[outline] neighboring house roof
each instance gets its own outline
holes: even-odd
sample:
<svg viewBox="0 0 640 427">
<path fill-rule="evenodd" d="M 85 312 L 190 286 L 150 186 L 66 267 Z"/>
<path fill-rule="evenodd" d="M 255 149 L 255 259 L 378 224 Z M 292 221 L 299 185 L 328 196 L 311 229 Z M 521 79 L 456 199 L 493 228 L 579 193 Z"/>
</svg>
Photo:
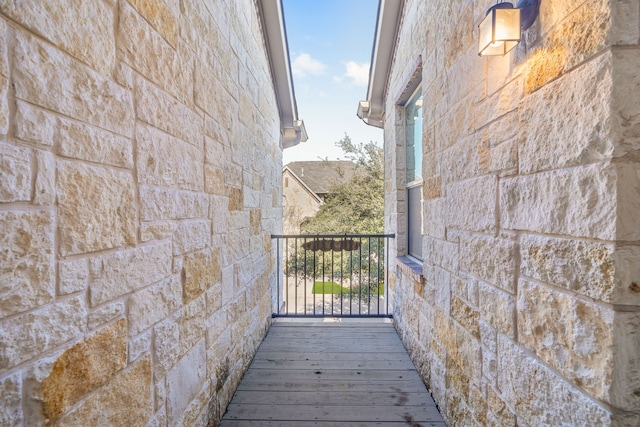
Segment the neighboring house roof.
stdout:
<svg viewBox="0 0 640 427">
<path fill-rule="evenodd" d="M 397 40 L 397 35 L 405 0 L 379 0 L 378 15 L 370 68 L 367 96 L 366 100 L 359 102 L 357 116 L 369 125 L 382 128 L 384 113 L 384 100 L 393 56 Z"/>
<path fill-rule="evenodd" d="M 280 116 L 280 123 L 283 148 L 289 148 L 307 140 L 307 135 L 303 120 L 299 119 L 298 114 L 292 77 L 282 4 L 282 0 L 256 0 L 265 38 L 266 45 Z"/>
<path fill-rule="evenodd" d="M 346 182 L 352 178 L 356 172 L 356 164 L 351 161 L 300 161 L 288 163 L 285 167 L 310 189 L 317 195 L 321 195 L 329 193 L 331 186 L 337 183 L 342 183 Z"/>
<path fill-rule="evenodd" d="M 286 165 L 283 169 L 283 175 L 288 173 L 299 185 L 302 188 L 316 201 L 320 204 L 323 202 L 322 198 L 316 193 L 302 180 L 293 172 Z M 283 194 L 284 201 L 286 206 L 288 200 L 286 194 Z"/>
</svg>

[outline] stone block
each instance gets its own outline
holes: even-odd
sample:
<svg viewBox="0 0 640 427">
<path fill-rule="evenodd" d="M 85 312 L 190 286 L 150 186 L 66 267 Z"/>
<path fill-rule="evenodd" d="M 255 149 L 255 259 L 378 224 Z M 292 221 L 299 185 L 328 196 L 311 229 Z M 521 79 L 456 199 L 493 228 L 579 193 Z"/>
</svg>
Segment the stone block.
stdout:
<svg viewBox="0 0 640 427">
<path fill-rule="evenodd" d="M 443 198 L 437 198 L 439 199 L 425 200 L 423 203 L 423 235 L 430 236 L 439 239 L 446 239 L 446 217 Z"/>
<path fill-rule="evenodd" d="M 32 201 L 32 164 L 33 153 L 31 149 L 14 145 L 0 141 L 0 202 Z"/>
<path fill-rule="evenodd" d="M 466 273 L 488 283 L 492 284 L 510 293 L 515 294 L 515 288 L 516 282 L 515 277 L 517 252 L 515 242 L 509 239 L 486 236 L 462 234 L 460 238 L 460 269 Z"/>
<path fill-rule="evenodd" d="M 133 136 L 134 118 L 132 94 L 111 80 L 91 69 L 82 63 L 66 55 L 52 46 L 29 35 L 18 33 L 15 47 L 13 79 L 16 97 L 29 102 L 125 136 Z M 86 46 L 84 41 L 77 46 Z"/>
<path fill-rule="evenodd" d="M 201 339 L 193 348 L 189 353 L 187 353 L 167 375 L 167 412 L 170 423 L 174 424 L 182 418 L 183 413 L 191 401 L 196 398 L 206 379 L 206 355 L 205 340 Z"/>
<path fill-rule="evenodd" d="M 170 278 L 135 293 L 129 298 L 128 314 L 129 324 L 129 336 L 135 336 L 156 323 L 167 317 L 181 306 L 182 298 L 182 288 L 179 277 L 172 276 Z"/>
<path fill-rule="evenodd" d="M 638 45 L 640 38 L 640 27 L 638 24 L 638 17 L 640 14 L 640 4 L 632 0 L 616 0 L 612 2 L 611 19 L 612 19 L 611 32 L 611 41 L 612 45 Z"/>
<path fill-rule="evenodd" d="M 87 287 L 87 281 L 89 274 L 88 264 L 86 259 L 78 259 L 74 260 L 63 260 L 58 262 L 58 293 L 61 295 L 65 295 L 85 290 Z"/>
<path fill-rule="evenodd" d="M 481 282 L 479 284 L 479 300 L 480 318 L 497 331 L 510 337 L 515 337 L 515 313 L 516 303 L 515 298 L 511 295 Z"/>
<path fill-rule="evenodd" d="M 444 187 L 444 202 L 447 206 L 446 213 L 446 225 L 450 227 L 473 231 L 488 231 L 495 230 L 496 226 L 496 205 L 497 183 L 496 177 L 488 176 L 454 183 Z"/>
<path fill-rule="evenodd" d="M 14 373 L 0 380 L 0 407 L 2 407 L 2 411 L 0 413 L 0 425 L 7 426 L 21 425 L 24 421 L 24 417 L 22 405 L 22 396 L 23 392 L 22 381 L 20 373 Z"/>
<path fill-rule="evenodd" d="M 482 152 L 478 148 L 478 142 L 476 137 L 465 138 L 441 151 L 434 153 L 436 165 L 435 168 L 441 179 L 442 185 L 446 185 L 460 181 L 477 177 L 483 173 L 481 166 L 483 162 Z"/>
<path fill-rule="evenodd" d="M 136 240 L 136 209 L 133 177 L 128 173 L 105 168 L 64 161 L 58 161 L 57 186 L 60 239 L 60 251 L 63 256 L 90 252 L 133 244 Z"/>
<path fill-rule="evenodd" d="M 133 145 L 131 139 L 82 123 L 58 117 L 55 136 L 61 156 L 129 169 L 133 169 Z"/>
<path fill-rule="evenodd" d="M 59 425 L 71 426 L 106 425 L 122 425 L 140 427 L 146 426 L 152 414 L 153 403 L 152 396 L 152 380 L 153 376 L 150 357 L 145 357 L 134 364 L 121 371 L 110 381 L 94 393 L 81 404 L 59 419 Z"/>
<path fill-rule="evenodd" d="M 424 244 L 423 255 L 426 262 L 436 266 L 438 266 L 452 273 L 458 273 L 460 259 L 459 254 L 459 244 L 460 243 L 431 238 L 424 238 Z"/>
<path fill-rule="evenodd" d="M 130 3 L 137 11 L 141 15 L 160 33 L 165 40 L 175 48 L 178 48 L 178 39 L 179 35 L 178 22 L 175 16 L 180 10 L 172 11 L 168 6 L 161 2 L 153 2 L 145 0 L 134 0 Z"/>
<path fill-rule="evenodd" d="M 607 400 L 612 371 L 613 315 L 613 311 L 533 283 L 521 280 L 519 285 L 518 306 L 518 339 L 526 347 L 533 352 L 543 361 L 561 372 L 565 377 L 597 398 Z"/>
<path fill-rule="evenodd" d="M 201 149 L 172 136 L 153 127 L 140 123 L 136 128 L 137 151 L 137 172 L 139 182 L 150 185 L 178 188 L 186 190 L 202 191 L 204 187 L 203 167 L 204 157 Z"/>
<path fill-rule="evenodd" d="M 4 337 L 12 337 L 12 339 L 0 341 L 0 370 L 4 371 L 16 366 L 58 346 L 80 336 L 84 331 L 86 319 L 86 310 L 83 296 L 64 300 L 43 307 L 37 310 L 8 319 L 0 322 L 0 335 Z"/>
<path fill-rule="evenodd" d="M 523 349 L 504 336 L 499 335 L 498 342 L 498 390 L 507 405 L 514 409 L 517 419 L 527 420 L 528 425 L 610 425 L 611 413 L 594 400 L 575 388 L 537 360 L 525 353 Z"/>
<path fill-rule="evenodd" d="M 454 144 L 464 138 L 472 134 L 472 127 L 474 123 L 474 119 L 473 114 L 475 110 L 474 105 L 475 101 L 472 96 L 468 95 L 467 97 L 459 101 L 446 112 L 441 119 L 435 122 L 435 140 L 436 150 L 442 150 Z"/>
<path fill-rule="evenodd" d="M 446 366 L 447 372 L 447 378 L 450 383 L 464 398 L 468 398 L 470 386 L 478 386 L 481 384 L 482 368 L 482 352 L 479 342 L 470 335 L 463 329 L 455 325 L 452 330 L 453 334 L 443 344 L 447 352 Z"/>
<path fill-rule="evenodd" d="M 519 146 L 518 153 L 519 173 L 527 174 L 545 170 L 570 167 L 610 159 L 614 152 L 614 141 L 611 136 L 612 126 L 609 100 L 613 89 L 611 66 L 612 61 L 611 54 L 604 54 L 541 88 L 521 101 L 518 111 L 518 123 L 516 128 L 521 130 L 526 137 Z M 575 91 L 576 81 L 580 82 L 581 90 Z"/>
<path fill-rule="evenodd" d="M 34 205 L 43 205 L 50 206 L 54 204 L 55 200 L 55 167 L 56 165 L 55 156 L 51 153 L 47 151 L 36 151 L 36 165 L 33 201 Z"/>
<path fill-rule="evenodd" d="M 586 296 L 606 302 L 612 302 L 616 286 L 615 246 L 610 244 L 578 240 L 561 239 L 529 235 L 522 235 L 520 242 L 520 270 L 522 275 L 556 286 L 572 290 Z"/>
<path fill-rule="evenodd" d="M 203 338 L 206 336 L 206 295 L 202 295 L 184 306 L 182 312 L 182 316 L 180 320 L 180 350 L 181 354 L 185 354 Z"/>
<path fill-rule="evenodd" d="M 178 223 L 173 233 L 173 251 L 174 255 L 179 255 L 205 248 L 211 244 L 211 220 L 190 220 L 186 221 L 182 221 Z"/>
<path fill-rule="evenodd" d="M 188 55 L 185 49 L 177 50 L 154 29 L 147 20 L 136 11 L 133 7 L 126 3 L 119 8 L 117 39 L 116 46 L 118 57 L 132 68 L 157 84 L 182 102 L 191 102 L 193 86 L 193 61 Z M 142 107 L 139 91 L 136 96 L 138 100 L 137 105 L 143 109 L 149 106 Z M 166 107 L 158 103 L 154 109 L 160 112 Z M 140 83 L 143 79 L 138 79 L 137 89 L 140 90 Z M 184 126 L 185 131 L 189 132 L 190 126 Z M 150 7 L 158 7 L 149 3 Z M 140 109 L 137 114 L 140 118 Z"/>
<path fill-rule="evenodd" d="M 487 406 L 489 423 L 487 424 L 497 427 L 516 427 L 516 416 L 506 404 L 494 390 L 493 387 L 487 387 Z"/>
<path fill-rule="evenodd" d="M 134 339 L 130 340 L 128 349 L 129 361 L 130 363 L 138 359 L 145 354 L 150 353 L 152 348 L 153 336 L 153 330 L 151 329 Z"/>
<path fill-rule="evenodd" d="M 222 277 L 221 270 L 220 255 L 221 257 L 220 249 L 218 248 L 193 253 L 185 256 L 182 273 L 184 284 L 183 298 L 186 304 L 199 296 L 213 286 L 221 282 Z"/>
<path fill-rule="evenodd" d="M 455 320 L 472 335 L 476 339 L 480 339 L 479 324 L 479 312 L 471 307 L 461 299 L 454 295 L 451 298 L 451 317 Z"/>
<path fill-rule="evenodd" d="M 194 93 L 194 100 L 196 105 L 213 117 L 219 117 L 219 111 L 222 105 L 226 104 L 225 99 L 229 96 L 214 72 L 212 72 L 205 64 L 198 63 L 195 68 L 195 87 L 197 88 Z M 218 96 L 211 96 L 215 94 Z"/>
<path fill-rule="evenodd" d="M 483 347 L 482 352 L 482 374 L 484 379 L 492 386 L 497 386 L 497 374 L 498 367 L 497 358 L 495 354 Z"/>
<path fill-rule="evenodd" d="M 44 405 L 45 416 L 50 420 L 55 420 L 86 395 L 104 385 L 120 370 L 125 366 L 127 353 L 126 332 L 126 320 L 122 319 L 80 342 L 67 350 L 54 362 L 51 372 L 41 383 Z"/>
<path fill-rule="evenodd" d="M 173 316 L 154 326 L 153 343 L 153 355 L 155 363 L 154 368 L 159 376 L 166 374 L 174 365 L 177 361 L 180 354 L 180 329 L 179 324 Z"/>
<path fill-rule="evenodd" d="M 38 307 L 53 300 L 55 293 L 54 239 L 54 219 L 52 213 L 45 211 L 35 212 L 6 211 L 0 213 L 0 278 L 0 318 Z"/>
<path fill-rule="evenodd" d="M 115 252 L 91 259 L 90 264 L 91 279 L 89 295 L 92 307 L 98 305 L 147 286 L 168 277 L 171 273 L 171 243 L 164 242 L 138 248 Z"/>
<path fill-rule="evenodd" d="M 619 163 L 615 165 L 617 178 L 617 209 L 616 236 L 618 241 L 637 242 L 640 238 L 640 220 L 637 213 L 640 209 L 640 170 L 638 161 L 631 163 Z"/>
<path fill-rule="evenodd" d="M 640 107 L 633 101 L 640 92 L 640 77 L 634 72 L 640 56 L 640 51 L 636 49 L 622 49 L 612 51 L 613 92 L 611 100 L 613 107 L 611 114 L 611 121 L 613 140 L 615 147 L 614 157 L 620 157 L 627 156 L 635 159 L 634 153 L 640 148 Z M 635 8 L 640 8 L 636 3 Z"/>
<path fill-rule="evenodd" d="M 170 222 L 145 222 L 140 225 L 140 241 L 145 242 L 153 240 L 162 240 L 170 238 L 173 234 L 173 224 Z"/>
<path fill-rule="evenodd" d="M 244 204 L 243 188 L 229 188 L 229 211 L 234 211 L 243 210 Z"/>
<path fill-rule="evenodd" d="M 598 0 L 588 0 L 572 11 L 565 11 L 565 15 L 557 16 L 558 24 L 550 28 L 547 27 L 547 22 L 540 20 L 544 27 L 540 33 L 545 35 L 539 48 L 527 57 L 527 69 L 524 74 L 524 93 L 532 93 L 564 73 L 570 73 L 578 65 L 590 59 L 598 53 L 606 49 L 610 42 L 611 24 L 611 6 L 609 2 L 604 3 Z M 564 4 L 560 8 L 567 8 Z"/>
<path fill-rule="evenodd" d="M 225 195 L 227 194 L 224 178 L 224 173 L 223 169 L 210 165 L 206 164 L 204 168 L 205 186 L 205 190 L 208 194 Z"/>
<path fill-rule="evenodd" d="M 99 72 L 109 75 L 115 61 L 115 39 L 113 35 L 113 29 L 115 25 L 115 14 L 112 6 L 99 1 L 87 1 L 70 4 L 63 0 L 56 0 L 45 3 L 32 0 L 3 4 L 3 13 L 11 18 L 26 28 L 34 29 L 41 35 L 64 51 L 84 62 L 88 63 Z"/>
<path fill-rule="evenodd" d="M 53 146 L 57 127 L 57 118 L 52 114 L 40 109 L 20 100 L 16 100 L 16 111 L 14 119 L 14 135 L 17 139 L 49 147 Z"/>
<path fill-rule="evenodd" d="M 500 180 L 500 209 L 501 227 L 512 230 L 530 230 L 538 233 L 559 234 L 608 240 L 616 240 L 616 182 L 614 169 L 607 163 L 598 163 L 589 165 Z"/>
<path fill-rule="evenodd" d="M 140 186 L 141 219 L 145 221 L 151 221 L 175 219 L 204 218 L 208 216 L 209 203 L 207 195 L 188 191 Z"/>
<path fill-rule="evenodd" d="M 640 403 L 640 397 L 638 391 L 640 387 L 640 356 L 637 351 L 640 346 L 640 314 L 636 312 L 615 312 L 614 327 L 612 334 L 613 346 L 616 350 L 613 355 L 613 374 L 610 392 L 610 401 L 614 406 L 629 411 L 635 411 Z"/>
<path fill-rule="evenodd" d="M 88 318 L 88 329 L 93 330 L 115 319 L 125 316 L 126 312 L 124 301 L 118 301 L 113 303 L 103 305 L 90 312 Z"/>
<path fill-rule="evenodd" d="M 616 268 L 615 273 L 615 280 L 617 284 L 616 288 L 614 292 L 613 301 L 620 304 L 625 304 L 638 306 L 640 303 L 640 265 L 637 261 L 640 257 L 640 246 L 619 246 L 614 255 Z"/>
</svg>

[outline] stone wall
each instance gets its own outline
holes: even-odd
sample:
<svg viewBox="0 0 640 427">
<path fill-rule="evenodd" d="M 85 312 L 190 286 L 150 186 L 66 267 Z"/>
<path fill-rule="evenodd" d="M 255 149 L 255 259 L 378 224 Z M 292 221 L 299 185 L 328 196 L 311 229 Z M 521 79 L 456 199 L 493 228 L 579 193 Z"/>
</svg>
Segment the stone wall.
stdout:
<svg viewBox="0 0 640 427">
<path fill-rule="evenodd" d="M 401 109 L 395 105 L 418 69 L 424 97 L 423 151 L 424 155 L 424 260 L 422 277 L 399 265 L 392 280 L 395 320 L 405 343 L 450 425 L 540 426 L 545 425 L 640 426 L 640 212 L 640 6 L 636 0 L 541 0 L 539 19 L 523 34 L 524 43 L 505 57 L 478 58 L 477 50 L 478 25 L 493 0 L 432 1 L 406 0 L 386 98 L 385 133 L 387 183 L 386 232 L 398 232 L 395 254 L 406 254 L 403 132 Z"/>
<path fill-rule="evenodd" d="M 301 225 L 305 219 L 313 216 L 320 209 L 321 203 L 316 195 L 311 193 L 298 178 L 287 169 L 283 170 L 283 232 L 286 234 L 301 234 Z"/>
<path fill-rule="evenodd" d="M 281 159 L 279 116 L 256 6 L 252 0 L 191 1 L 94 0 L 0 1 L 0 369 L 0 425 L 107 425 L 148 426 L 216 424 L 267 328 L 271 310 L 271 284 L 274 280 L 270 234 L 281 231 Z"/>
</svg>

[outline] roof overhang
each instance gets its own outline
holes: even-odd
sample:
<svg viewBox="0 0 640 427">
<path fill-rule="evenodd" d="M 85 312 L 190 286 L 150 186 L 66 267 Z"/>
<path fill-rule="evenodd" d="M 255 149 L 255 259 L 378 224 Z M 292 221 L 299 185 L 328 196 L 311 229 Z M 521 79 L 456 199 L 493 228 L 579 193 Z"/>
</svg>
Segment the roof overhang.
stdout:
<svg viewBox="0 0 640 427">
<path fill-rule="evenodd" d="M 282 0 L 256 0 L 261 21 L 271 70 L 279 112 L 283 148 L 292 147 L 308 139 L 304 123 L 298 116 L 290 62 L 282 3 Z"/>
<path fill-rule="evenodd" d="M 366 100 L 360 101 L 358 107 L 357 114 L 367 125 L 383 128 L 385 94 L 397 38 L 397 34 L 401 17 L 404 0 L 380 0 L 379 2 L 375 36 L 370 67 L 368 88 Z"/>
</svg>

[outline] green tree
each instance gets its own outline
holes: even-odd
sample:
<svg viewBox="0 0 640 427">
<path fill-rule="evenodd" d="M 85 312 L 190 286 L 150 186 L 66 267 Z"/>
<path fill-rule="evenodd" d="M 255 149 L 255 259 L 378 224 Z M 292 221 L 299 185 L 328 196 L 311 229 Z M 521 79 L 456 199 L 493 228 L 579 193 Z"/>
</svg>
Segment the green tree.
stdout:
<svg viewBox="0 0 640 427">
<path fill-rule="evenodd" d="M 355 175 L 347 182 L 333 185 L 316 215 L 306 220 L 302 225 L 302 231 L 306 234 L 339 234 L 348 233 L 373 234 L 382 233 L 384 229 L 384 160 L 383 149 L 379 147 L 373 142 L 356 144 L 352 142 L 349 136 L 345 134 L 344 138 L 336 143 L 345 153 L 347 158 L 355 162 L 357 166 Z"/>
<path fill-rule="evenodd" d="M 318 212 L 312 217 L 304 221 L 301 227 L 304 234 L 382 234 L 384 230 L 384 150 L 372 142 L 365 144 L 354 144 L 346 133 L 345 137 L 335 144 L 342 148 L 347 158 L 356 163 L 356 172 L 350 180 L 344 183 L 333 185 Z M 338 281 L 347 278 L 352 285 L 350 293 L 358 295 L 366 301 L 373 295 L 383 291 L 383 282 L 384 238 L 356 238 L 357 250 L 339 251 L 305 250 L 300 246 L 290 248 L 287 266 L 289 272 L 297 271 L 303 278 L 308 277 L 333 279 Z"/>
</svg>

